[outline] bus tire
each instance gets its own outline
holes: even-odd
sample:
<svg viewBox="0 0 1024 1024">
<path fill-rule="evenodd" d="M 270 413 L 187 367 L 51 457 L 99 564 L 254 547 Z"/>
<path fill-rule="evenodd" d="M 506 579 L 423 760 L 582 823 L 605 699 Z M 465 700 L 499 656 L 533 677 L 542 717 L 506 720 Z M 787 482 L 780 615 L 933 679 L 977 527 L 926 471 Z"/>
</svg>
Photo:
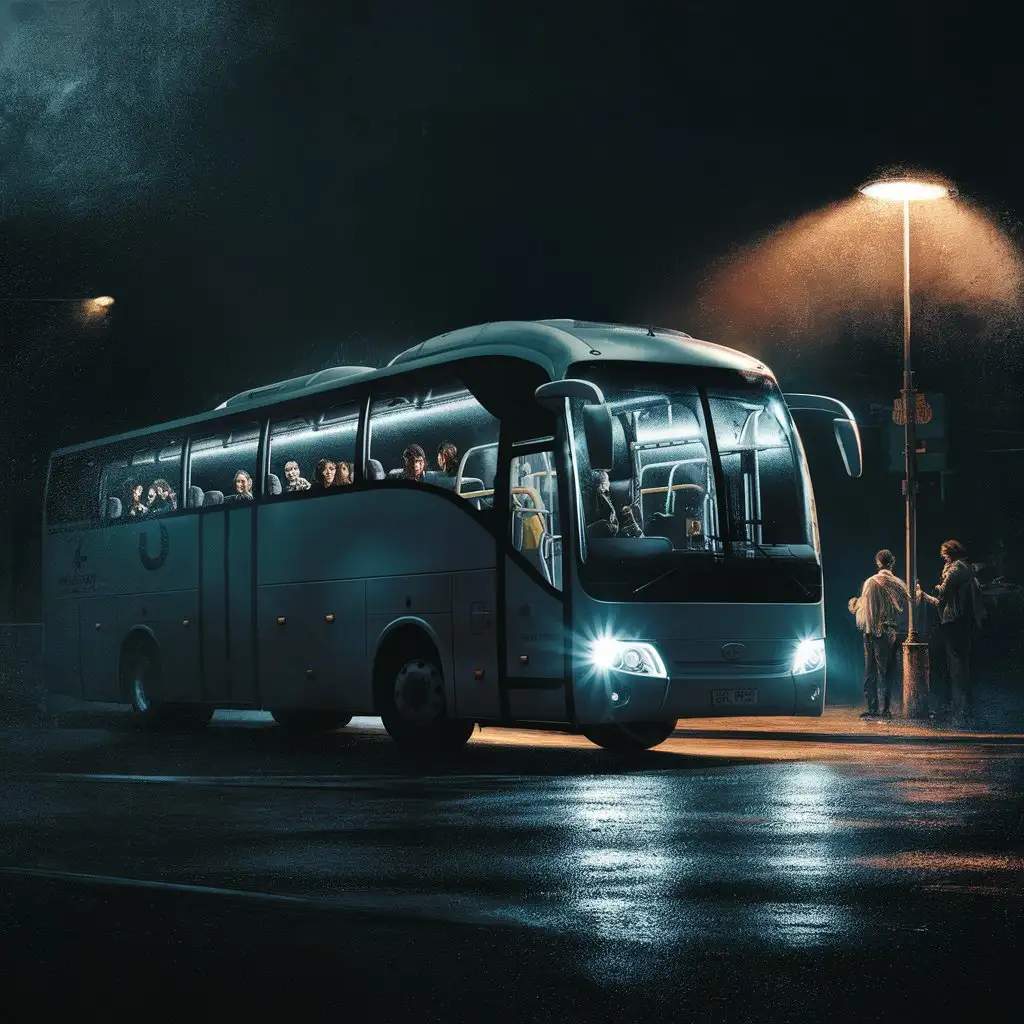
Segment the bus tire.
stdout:
<svg viewBox="0 0 1024 1024">
<path fill-rule="evenodd" d="M 121 661 L 121 684 L 138 720 L 148 727 L 159 728 L 202 728 L 213 718 L 214 708 L 199 704 L 169 704 L 162 700 L 162 669 L 158 646 L 151 636 L 138 634 L 125 643 Z"/>
<path fill-rule="evenodd" d="M 351 716 L 339 712 L 296 709 L 272 709 L 270 713 L 277 724 L 288 730 L 297 734 L 308 735 L 333 732 L 347 726 L 351 721 Z"/>
<path fill-rule="evenodd" d="M 425 639 L 415 646 L 405 645 L 381 656 L 376 677 L 376 694 L 378 707 L 385 729 L 395 742 L 406 749 L 439 752 L 461 749 L 470 739 L 475 725 L 474 721 L 448 718 L 444 690 L 444 679 L 439 658 L 430 643 Z"/>
<path fill-rule="evenodd" d="M 664 742 L 674 732 L 676 721 L 667 721 L 616 723 L 582 726 L 581 731 L 585 737 L 593 743 L 607 750 L 621 753 L 636 752 L 653 748 Z"/>
</svg>

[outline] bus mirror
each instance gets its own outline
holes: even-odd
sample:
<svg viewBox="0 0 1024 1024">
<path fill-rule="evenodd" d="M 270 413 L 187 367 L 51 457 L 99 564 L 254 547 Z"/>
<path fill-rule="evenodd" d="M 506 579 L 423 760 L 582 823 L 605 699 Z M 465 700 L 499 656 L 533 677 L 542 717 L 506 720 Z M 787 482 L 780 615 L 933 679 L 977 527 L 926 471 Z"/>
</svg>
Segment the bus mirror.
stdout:
<svg viewBox="0 0 1024 1024">
<path fill-rule="evenodd" d="M 558 412 L 562 407 L 565 399 L 578 399 L 590 404 L 603 405 L 604 397 L 600 387 L 588 381 L 576 379 L 565 379 L 550 382 L 538 387 L 535 392 L 535 399 L 539 404 Z"/>
<path fill-rule="evenodd" d="M 607 405 L 602 403 L 598 405 L 585 405 L 582 410 L 583 423 L 590 464 L 592 468 L 610 470 L 613 465 L 613 445 L 611 413 Z"/>
<path fill-rule="evenodd" d="M 862 455 L 860 437 L 856 422 L 852 419 L 838 418 L 833 420 L 835 435 L 846 470 L 849 476 L 856 478 L 862 476 Z"/>
<path fill-rule="evenodd" d="M 852 477 L 861 477 L 863 468 L 861 445 L 859 431 L 854 415 L 848 406 L 834 398 L 820 395 L 794 393 L 782 395 L 791 412 L 839 413 L 839 417 L 833 419 L 834 432 L 847 473 Z"/>
</svg>

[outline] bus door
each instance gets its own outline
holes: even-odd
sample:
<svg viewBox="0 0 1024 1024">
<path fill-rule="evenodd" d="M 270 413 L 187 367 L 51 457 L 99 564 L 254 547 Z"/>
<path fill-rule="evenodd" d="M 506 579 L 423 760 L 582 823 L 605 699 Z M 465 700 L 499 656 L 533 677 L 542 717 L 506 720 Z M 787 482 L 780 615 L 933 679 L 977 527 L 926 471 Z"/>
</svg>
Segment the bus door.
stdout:
<svg viewBox="0 0 1024 1024">
<path fill-rule="evenodd" d="M 514 553 L 504 555 L 504 618 L 505 638 L 504 677 L 511 718 L 560 721 L 567 717 L 564 609 L 562 597 L 562 528 L 553 441 L 549 439 L 512 445 L 508 467 L 508 524 Z"/>
<path fill-rule="evenodd" d="M 210 702 L 242 705 L 259 704 L 256 685 L 255 571 L 256 501 L 241 499 L 240 491 L 254 492 L 263 424 L 256 422 L 235 422 L 220 426 L 213 436 L 192 439 L 189 452 L 189 493 L 202 509 L 200 516 L 200 611 L 203 699 Z"/>
<path fill-rule="evenodd" d="M 240 508 L 242 503 L 222 504 L 218 510 L 206 512 L 201 518 L 200 537 L 201 611 L 203 696 L 206 701 L 243 704 L 256 703 L 255 682 L 254 559 L 253 555 L 256 509 L 250 501 Z"/>
</svg>

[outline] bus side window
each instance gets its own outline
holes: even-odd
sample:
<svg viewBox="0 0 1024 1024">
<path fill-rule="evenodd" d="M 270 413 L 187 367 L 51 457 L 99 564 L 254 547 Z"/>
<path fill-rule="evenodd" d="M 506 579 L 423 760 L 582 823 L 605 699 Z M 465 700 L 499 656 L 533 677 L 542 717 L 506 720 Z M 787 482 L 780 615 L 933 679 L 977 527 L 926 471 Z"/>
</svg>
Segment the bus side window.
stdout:
<svg viewBox="0 0 1024 1024">
<path fill-rule="evenodd" d="M 438 381 L 415 379 L 402 382 L 400 389 L 376 395 L 371 406 L 368 467 L 383 469 L 386 479 L 417 483 L 459 494 L 476 510 L 483 511 L 493 508 L 499 423 L 458 380 L 447 379 Z"/>
<path fill-rule="evenodd" d="M 558 503 L 557 476 L 554 470 L 554 460 L 552 451 L 535 451 L 525 455 L 514 456 L 511 462 L 509 487 L 510 519 L 513 546 L 541 576 L 545 581 L 561 591 L 562 585 L 561 560 L 561 529 Z"/>
<path fill-rule="evenodd" d="M 48 524 L 82 523 L 90 521 L 99 521 L 106 504 L 100 493 L 100 476 L 102 468 L 102 454 L 94 451 L 56 457 L 51 462 L 46 499 L 46 516 Z"/>
<path fill-rule="evenodd" d="M 268 494 L 294 497 L 301 494 L 337 493 L 338 489 L 354 482 L 355 442 L 359 416 L 359 405 L 353 401 L 325 408 L 321 400 L 299 415 L 273 420 L 271 424 L 267 487 Z"/>
<path fill-rule="evenodd" d="M 214 503 L 205 501 L 205 495 L 210 492 L 220 492 L 226 502 L 252 501 L 258 491 L 257 462 L 261 425 L 256 421 L 242 423 L 224 424 L 213 433 L 194 438 L 191 445 L 190 466 L 190 485 L 187 496 L 189 507 L 199 507 Z"/>
</svg>

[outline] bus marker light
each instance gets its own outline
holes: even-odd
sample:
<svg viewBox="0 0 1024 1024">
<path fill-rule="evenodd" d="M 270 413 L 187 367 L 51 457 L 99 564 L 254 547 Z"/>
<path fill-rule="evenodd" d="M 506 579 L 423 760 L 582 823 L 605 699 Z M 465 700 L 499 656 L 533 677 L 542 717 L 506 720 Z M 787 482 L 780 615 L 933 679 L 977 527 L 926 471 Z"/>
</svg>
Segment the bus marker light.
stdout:
<svg viewBox="0 0 1024 1024">
<path fill-rule="evenodd" d="M 305 671 L 306 678 L 311 680 L 314 676 L 314 670 L 311 668 L 307 668 Z"/>
<path fill-rule="evenodd" d="M 101 623 L 100 622 L 96 622 L 95 625 L 95 627 L 98 631 L 101 627 Z"/>
<path fill-rule="evenodd" d="M 190 620 L 188 619 L 183 619 L 182 622 L 183 627 L 188 627 L 190 624 Z"/>
<path fill-rule="evenodd" d="M 529 663 L 529 655 L 523 654 L 519 656 L 519 660 L 520 664 L 525 665 Z"/>
<path fill-rule="evenodd" d="M 484 670 L 480 669 L 474 669 L 474 679 L 478 680 L 482 680 L 484 677 Z"/>
<path fill-rule="evenodd" d="M 613 691 L 610 696 L 612 702 L 617 703 L 619 699 L 619 695 L 617 692 Z"/>
<path fill-rule="evenodd" d="M 280 625 L 284 625 L 286 622 L 286 617 L 284 616 L 278 616 L 277 619 L 277 624 Z"/>
<path fill-rule="evenodd" d="M 325 615 L 325 622 L 329 623 L 333 623 L 335 621 L 335 617 L 334 613 L 329 613 Z"/>
</svg>

